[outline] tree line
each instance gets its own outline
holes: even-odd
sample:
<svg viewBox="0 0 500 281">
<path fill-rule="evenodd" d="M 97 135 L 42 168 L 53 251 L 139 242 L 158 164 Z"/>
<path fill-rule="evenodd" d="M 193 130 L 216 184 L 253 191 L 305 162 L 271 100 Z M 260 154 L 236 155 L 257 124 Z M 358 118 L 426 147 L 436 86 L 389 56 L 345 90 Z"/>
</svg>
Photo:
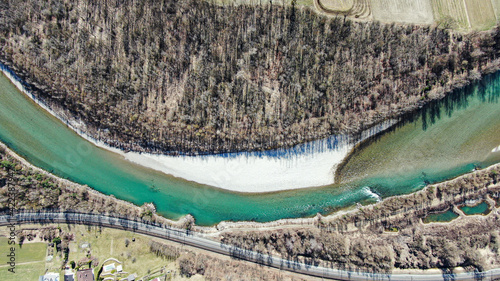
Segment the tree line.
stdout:
<svg viewBox="0 0 500 281">
<path fill-rule="evenodd" d="M 340 17 L 328 18 L 304 7 L 276 5 L 272 2 L 252 5 L 217 4 L 206 1 L 157 1 L 27 0 L 10 0 L 0 4 L 0 60 L 11 67 L 30 84 L 36 95 L 54 107 L 60 107 L 87 125 L 86 132 L 92 136 L 120 148 L 154 152 L 209 153 L 286 147 L 335 134 L 353 134 L 374 124 L 416 109 L 425 103 L 480 77 L 485 70 L 495 71 L 500 39 L 498 29 L 488 32 L 465 34 L 429 26 L 385 24 L 377 22 L 356 22 Z"/>
</svg>

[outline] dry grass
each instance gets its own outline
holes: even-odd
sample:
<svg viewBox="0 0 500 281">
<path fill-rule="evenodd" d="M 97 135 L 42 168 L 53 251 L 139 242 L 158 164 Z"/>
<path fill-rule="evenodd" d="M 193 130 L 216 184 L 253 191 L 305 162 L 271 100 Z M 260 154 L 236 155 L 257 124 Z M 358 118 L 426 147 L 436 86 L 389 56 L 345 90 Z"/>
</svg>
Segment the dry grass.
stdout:
<svg viewBox="0 0 500 281">
<path fill-rule="evenodd" d="M 497 21 L 495 11 L 500 11 L 500 1 L 496 0 L 434 0 L 432 4 L 434 11 L 436 22 L 449 24 L 453 28 L 464 29 L 485 30 L 489 29 L 495 25 Z"/>
<path fill-rule="evenodd" d="M 355 0 L 322 0 L 321 3 L 325 8 L 331 10 L 341 12 L 345 12 L 353 8 L 353 7 Z"/>
<path fill-rule="evenodd" d="M 6 265 L 7 259 L 6 254 L 10 253 L 9 248 L 13 246 L 7 244 L 8 239 L 4 237 L 0 237 L 0 253 L 2 253 L 2 257 L 0 267 L 0 279 L 5 281 L 24 280 L 38 280 L 38 276 L 45 274 L 46 266 L 45 260 L 47 244 L 45 243 L 26 243 L 20 247 L 19 244 L 14 245 L 15 249 L 16 260 L 15 273 L 8 272 L 7 269 L 11 267 L 7 263 Z M 5 235 L 7 228 L 3 228 L 0 232 Z"/>
<path fill-rule="evenodd" d="M 494 10 L 496 16 L 496 20 L 498 23 L 498 19 L 500 18 L 500 0 L 491 0 L 492 6 Z"/>
<path fill-rule="evenodd" d="M 435 18 L 437 22 L 452 22 L 452 27 L 462 29 L 469 29 L 470 25 L 467 14 L 467 11 L 463 0 L 436 0 L 431 2 L 433 7 L 434 11 Z"/>
<path fill-rule="evenodd" d="M 443 26 L 457 29 L 466 30 L 472 29 L 477 30 L 487 30 L 494 26 L 497 22 L 498 15 L 500 14 L 500 0 L 404 0 L 371 0 L 373 19 L 385 22 L 395 22 L 425 24 L 431 24 L 435 22 Z"/>
<path fill-rule="evenodd" d="M 372 13 L 374 19 L 384 22 L 397 22 L 406 23 L 427 24 L 431 24 L 434 20 L 432 7 L 429 0 L 371 0 Z"/>
<path fill-rule="evenodd" d="M 0 236 L 0 253 L 9 253 L 9 247 L 15 247 L 16 263 L 22 263 L 38 261 L 44 261 L 47 245 L 44 243 L 26 243 L 19 247 L 19 243 L 14 246 L 8 245 L 8 239 Z M 2 264 L 0 266 L 3 266 L 3 262 Z"/>
<path fill-rule="evenodd" d="M 24 264 L 16 265 L 16 269 L 15 273 L 7 272 L 6 268 L 0 268 L 0 276 L 1 280 L 6 281 L 34 280 L 38 280 L 39 276 L 45 273 L 45 262 L 35 262 L 37 263 Z M 60 274 L 60 278 L 63 276 Z"/>
<path fill-rule="evenodd" d="M 493 8 L 492 1 L 482 0 L 464 0 L 467 10 L 469 17 L 471 27 L 476 30 L 487 30 L 491 28 L 496 24 L 496 20 L 495 11 Z M 499 1 L 493 0 L 495 2 Z"/>
</svg>

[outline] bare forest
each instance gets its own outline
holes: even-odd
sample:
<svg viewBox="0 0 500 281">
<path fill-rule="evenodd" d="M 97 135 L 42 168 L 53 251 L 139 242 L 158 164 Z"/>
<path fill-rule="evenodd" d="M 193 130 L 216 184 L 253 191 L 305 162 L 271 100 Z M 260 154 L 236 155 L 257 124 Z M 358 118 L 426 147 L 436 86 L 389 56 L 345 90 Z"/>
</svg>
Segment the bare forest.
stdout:
<svg viewBox="0 0 500 281">
<path fill-rule="evenodd" d="M 488 32 L 464 34 L 431 26 L 384 24 L 377 22 L 355 22 L 343 17 L 324 17 L 305 7 L 286 6 L 265 2 L 254 5 L 219 5 L 205 1 L 189 0 L 185 1 L 51 0 L 9 1 L 0 2 L 0 61 L 9 66 L 30 85 L 35 95 L 54 108 L 60 108 L 85 124 L 84 130 L 90 135 L 117 147 L 142 151 L 169 153 L 212 153 L 285 147 L 335 134 L 345 133 L 353 135 L 375 123 L 413 111 L 422 105 L 497 69 L 500 38 L 497 29 Z"/>
</svg>

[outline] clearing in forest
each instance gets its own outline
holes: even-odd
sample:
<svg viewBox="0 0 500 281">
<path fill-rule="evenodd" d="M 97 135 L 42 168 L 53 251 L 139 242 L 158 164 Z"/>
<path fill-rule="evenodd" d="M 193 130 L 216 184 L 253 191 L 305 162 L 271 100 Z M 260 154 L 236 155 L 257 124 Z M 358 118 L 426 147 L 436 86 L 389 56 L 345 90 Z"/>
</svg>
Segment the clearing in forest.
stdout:
<svg viewBox="0 0 500 281">
<path fill-rule="evenodd" d="M 427 24 L 432 24 L 434 21 L 433 12 L 430 0 L 371 0 L 371 7 L 373 18 L 383 22 L 399 22 L 404 23 Z"/>
</svg>

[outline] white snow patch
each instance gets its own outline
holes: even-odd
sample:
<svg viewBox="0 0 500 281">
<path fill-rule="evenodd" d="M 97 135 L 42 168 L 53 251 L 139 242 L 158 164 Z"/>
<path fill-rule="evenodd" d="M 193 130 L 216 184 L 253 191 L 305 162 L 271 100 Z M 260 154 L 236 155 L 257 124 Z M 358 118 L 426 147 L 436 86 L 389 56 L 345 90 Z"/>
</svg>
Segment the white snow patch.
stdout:
<svg viewBox="0 0 500 281">
<path fill-rule="evenodd" d="M 351 150 L 352 146 L 347 144 L 337 149 L 322 152 L 298 154 L 293 156 L 283 157 L 236 154 L 236 156 L 226 157 L 216 155 L 200 156 L 172 156 L 148 154 L 140 154 L 135 152 L 123 153 L 126 159 L 141 165 L 172 175 L 200 183 L 238 192 L 268 192 L 333 184 L 335 168 Z"/>
<path fill-rule="evenodd" d="M 328 148 L 327 140 L 319 140 L 310 144 L 311 149 L 296 153 L 289 153 L 285 156 L 273 155 L 261 155 L 257 153 L 235 153 L 228 156 L 215 155 L 195 156 L 175 156 L 130 152 L 126 152 L 112 147 L 85 134 L 82 130 L 85 126 L 84 122 L 73 120 L 67 121 L 67 116 L 61 116 L 37 99 L 14 77 L 7 71 L 2 68 L 2 71 L 18 89 L 51 114 L 56 117 L 85 139 L 97 146 L 124 156 L 127 160 L 161 172 L 188 180 L 236 192 L 259 193 L 328 185 L 334 183 L 334 176 L 336 167 L 348 154 L 353 146 L 346 141 L 340 141 L 335 148 Z M 395 124 L 397 120 L 389 120 L 363 132 L 360 136 L 362 140 Z M 381 198 L 368 188 L 367 191 L 377 198 Z"/>
</svg>

